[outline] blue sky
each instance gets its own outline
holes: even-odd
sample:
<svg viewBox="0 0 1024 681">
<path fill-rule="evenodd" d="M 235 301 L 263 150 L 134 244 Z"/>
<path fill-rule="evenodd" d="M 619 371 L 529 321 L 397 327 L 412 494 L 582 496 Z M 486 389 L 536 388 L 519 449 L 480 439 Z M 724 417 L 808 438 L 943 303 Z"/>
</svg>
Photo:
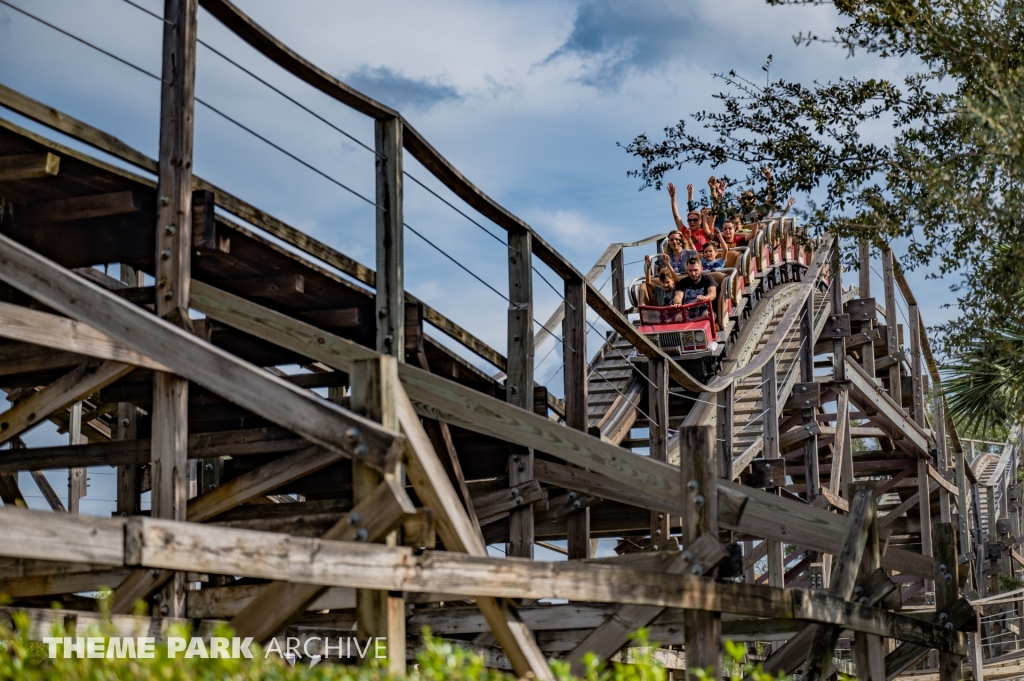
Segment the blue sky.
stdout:
<svg viewBox="0 0 1024 681">
<path fill-rule="evenodd" d="M 832 7 L 770 7 L 758 0 L 652 0 L 633 2 L 606 0 L 375 2 L 235 0 L 241 8 L 280 39 L 328 71 L 397 109 L 472 181 L 533 226 L 584 272 L 611 241 L 631 241 L 672 228 L 667 194 L 639 188 L 625 173 L 637 164 L 618 147 L 643 131 L 657 138 L 663 128 L 696 111 L 716 107 L 711 95 L 721 89 L 710 74 L 731 69 L 758 80 L 767 54 L 774 55 L 771 76 L 806 81 L 852 75 L 899 78 L 901 64 L 860 57 L 850 60 L 841 50 L 827 46 L 795 47 L 791 36 L 799 31 L 829 34 L 837 21 Z M 0 4 L 0 82 L 103 129 L 154 157 L 157 149 L 159 88 L 157 82 Z M 372 267 L 375 218 L 369 205 L 197 105 L 195 172 Z M 373 196 L 373 155 L 199 46 L 197 95 L 365 196 Z M 161 23 L 121 0 L 9 0 L 13 3 L 150 71 L 159 72 Z M 505 301 L 456 268 L 412 234 L 406 234 L 406 273 L 408 289 L 500 349 L 505 345 Z M 410 181 L 405 190 L 406 221 L 503 293 L 507 289 L 503 246 Z M 358 139 L 372 146 L 373 122 L 308 87 L 268 62 L 200 9 L 200 38 L 288 93 Z M 939 305 L 952 299 L 945 282 L 925 282 L 917 272 L 911 278 L 929 324 L 949 316 Z M 543 321 L 558 302 L 555 292 L 535 277 L 536 318 Z M 538 380 L 559 384 L 557 351 L 538 367 Z M 704 183 L 711 169 L 694 168 L 669 178 L 679 185 Z M 445 196 L 453 197 L 410 158 L 405 169 Z M 160 0 L 136 0 L 141 5 L 160 14 Z M 502 236 L 501 230 L 471 214 L 483 226 Z M 644 251 L 633 250 L 626 260 L 639 261 Z M 552 346 L 538 348 L 539 360 Z"/>
</svg>

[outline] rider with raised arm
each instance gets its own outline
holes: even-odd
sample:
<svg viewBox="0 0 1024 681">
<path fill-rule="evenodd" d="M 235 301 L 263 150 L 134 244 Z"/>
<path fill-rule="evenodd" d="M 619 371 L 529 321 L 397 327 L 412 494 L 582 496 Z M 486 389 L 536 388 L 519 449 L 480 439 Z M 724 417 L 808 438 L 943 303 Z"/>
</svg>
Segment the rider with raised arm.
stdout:
<svg viewBox="0 0 1024 681">
<path fill-rule="evenodd" d="M 678 229 L 689 237 L 693 244 L 696 250 L 700 250 L 707 241 L 712 235 L 702 223 L 701 214 L 695 210 L 689 210 L 685 224 L 680 216 L 676 198 L 676 188 L 674 184 L 670 182 L 667 186 L 668 192 L 671 199 L 671 207 L 674 220 Z"/>
</svg>

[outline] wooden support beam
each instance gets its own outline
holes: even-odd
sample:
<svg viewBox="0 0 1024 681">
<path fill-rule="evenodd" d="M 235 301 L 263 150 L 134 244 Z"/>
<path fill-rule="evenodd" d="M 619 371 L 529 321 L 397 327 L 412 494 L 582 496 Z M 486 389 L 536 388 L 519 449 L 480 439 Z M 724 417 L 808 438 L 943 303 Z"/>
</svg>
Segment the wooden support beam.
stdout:
<svg viewBox="0 0 1024 681">
<path fill-rule="evenodd" d="M 29 471 L 33 480 L 37 485 L 41 493 L 52 510 L 56 512 L 66 512 L 66 509 L 58 496 L 43 473 L 39 471 Z"/>
<path fill-rule="evenodd" d="M 401 117 L 378 117 L 375 123 L 376 176 L 376 263 L 377 350 L 382 353 L 397 356 L 404 361 L 404 277 L 403 156 L 402 152 L 404 125 Z"/>
<path fill-rule="evenodd" d="M 926 557 L 931 558 L 933 554 L 931 507 L 929 499 L 930 487 L 932 479 L 929 473 L 932 469 L 928 459 L 919 459 L 917 476 L 919 501 L 918 505 L 920 522 L 921 548 L 921 554 Z M 925 584 L 926 591 L 930 591 L 934 588 L 934 584 L 930 579 L 926 579 Z"/>
<path fill-rule="evenodd" d="M 885 247 L 882 252 L 883 276 L 883 281 L 885 293 L 885 314 L 888 330 L 887 351 L 890 356 L 897 356 L 901 351 L 897 330 L 899 326 L 899 315 L 896 300 L 894 273 L 894 255 L 891 248 Z M 889 394 L 896 405 L 902 405 L 900 373 L 900 366 L 897 362 L 889 367 L 889 375 L 890 385 Z"/>
<path fill-rule="evenodd" d="M 846 603 L 830 595 L 801 589 L 781 590 L 746 584 L 710 582 L 692 575 L 668 575 L 582 561 L 549 563 L 465 555 L 448 551 L 426 552 L 418 556 L 413 548 L 333 541 L 141 517 L 126 519 L 68 515 L 4 507 L 0 511 L 7 541 L 0 544 L 0 554 L 47 560 L 70 560 L 112 566 L 124 565 L 212 573 L 224 572 L 248 577 L 338 586 L 436 593 L 439 582 L 451 586 L 451 594 L 478 598 L 513 595 L 531 599 L 548 598 L 657 605 L 683 609 L 742 613 L 748 616 L 791 618 L 831 624 L 961 653 L 967 652 L 963 634 L 856 603 Z"/>
<path fill-rule="evenodd" d="M 717 406 L 716 417 L 718 436 L 716 446 L 716 450 L 719 463 L 719 476 L 727 480 L 734 480 L 734 427 L 735 385 L 731 384 L 717 394 Z"/>
<path fill-rule="evenodd" d="M 194 99 L 198 2 L 194 0 L 169 0 L 165 3 L 158 168 L 155 268 L 156 315 L 190 331 L 189 309 L 191 272 Z M 184 520 L 187 497 L 188 380 L 181 376 L 158 371 L 153 380 L 151 481 L 152 480 L 152 517 Z M 160 613 L 166 616 L 183 616 L 185 607 L 183 575 L 177 575 L 165 591 Z"/>
<path fill-rule="evenodd" d="M 54 176 L 59 173 L 60 158 L 54 154 L 48 153 L 0 156 L 0 181 L 12 181 L 36 179 Z"/>
<path fill-rule="evenodd" d="M 327 589 L 316 585 L 277 581 L 261 587 L 258 594 L 232 619 L 230 624 L 238 636 L 250 636 L 263 643 L 278 633 L 326 593 Z M 322 537 L 323 541 L 376 542 L 383 538 L 415 510 L 404 489 L 393 477 L 386 477 L 375 489 L 339 520 Z"/>
<path fill-rule="evenodd" d="M 958 558 L 955 529 L 951 523 L 941 522 L 934 526 L 935 595 L 936 613 L 945 613 L 948 619 L 950 610 L 959 599 Z M 962 656 L 940 651 L 939 658 L 939 681 L 960 681 L 963 677 Z"/>
<path fill-rule="evenodd" d="M 715 445 L 714 428 L 707 426 L 689 426 L 680 430 L 680 467 L 681 481 L 686 490 L 684 504 L 688 511 L 682 517 L 682 538 L 684 546 L 692 546 L 704 536 L 710 536 L 717 542 L 719 527 L 718 504 L 707 501 L 717 499 L 718 466 L 715 460 Z M 710 669 L 708 676 L 716 679 L 722 676 L 721 623 L 720 615 L 715 612 L 687 610 L 684 615 L 686 661 L 688 669 Z M 687 675 L 699 679 L 696 675 Z"/>
<path fill-rule="evenodd" d="M 815 409 L 805 406 L 801 411 L 801 420 L 809 436 L 803 441 L 806 487 L 805 497 L 809 504 L 816 500 L 821 492 L 817 438 L 817 434 L 810 431 L 812 426 L 818 431 L 815 415 Z M 815 340 L 813 335 L 814 319 L 814 296 L 808 296 L 800 320 L 801 347 L 800 352 L 800 381 L 805 384 L 814 383 L 814 346 Z"/>
<path fill-rule="evenodd" d="M 118 342 L 149 356 L 159 356 L 168 369 L 315 443 L 330 449 L 340 449 L 348 455 L 382 470 L 391 451 L 399 451 L 403 445 L 401 436 L 299 388 L 209 344 L 75 275 L 0 234 L 0 278 L 48 305 L 104 332 Z"/>
<path fill-rule="evenodd" d="M 134 463 L 116 465 L 117 474 L 116 513 L 121 516 L 137 515 L 141 510 L 141 500 L 142 466 Z M 115 433 L 117 441 L 136 441 L 139 416 L 137 407 L 129 403 L 118 403 Z M 145 284 L 144 273 L 122 262 L 119 267 L 119 280 L 134 291 Z M 147 447 L 147 460 L 149 459 Z"/>
<path fill-rule="evenodd" d="M 625 315 L 626 307 L 626 293 L 625 289 L 626 285 L 625 279 L 623 249 L 620 246 L 613 257 L 610 264 L 611 269 L 612 303 L 615 308 L 620 314 Z"/>
<path fill-rule="evenodd" d="M 395 396 L 398 388 L 397 357 L 384 355 L 377 358 L 354 363 L 350 375 L 352 409 L 357 413 L 380 423 L 387 429 L 397 431 L 399 426 Z M 388 642 L 388 671 L 398 676 L 405 674 L 405 602 L 401 592 L 358 589 L 356 607 L 359 636 L 364 637 L 384 637 Z M 356 504 L 371 497 L 386 477 L 399 485 L 404 476 L 399 466 L 381 473 L 357 462 L 353 462 L 353 499 Z M 398 546 L 397 532 L 392 532 L 382 538 L 385 546 Z"/>
<path fill-rule="evenodd" d="M 649 381 L 648 388 L 649 456 L 658 461 L 668 461 L 669 380 L 666 362 L 658 358 L 648 360 L 647 372 Z M 666 540 L 670 535 L 671 520 L 668 513 L 651 510 L 650 530 L 652 544 Z"/>
<path fill-rule="evenodd" d="M 507 365 L 506 392 L 509 403 L 526 410 L 533 410 L 534 360 L 532 269 L 532 240 L 530 231 L 519 229 L 508 231 L 508 261 L 509 303 L 507 329 Z M 534 542 L 534 509 L 528 504 L 511 512 L 508 556 L 532 558 Z M 532 448 L 511 445 L 508 466 L 510 486 L 519 486 L 534 479 L 534 453 Z"/>
<path fill-rule="evenodd" d="M 6 442 L 33 428 L 52 414 L 67 407 L 131 372 L 134 367 L 116 362 L 90 360 L 41 390 L 31 395 L 0 415 L 0 443 Z"/>
<path fill-rule="evenodd" d="M 68 513 L 80 513 L 80 499 L 86 495 L 88 490 L 87 471 L 84 467 L 73 466 L 68 468 Z M 78 400 L 71 404 L 69 408 L 68 428 L 69 446 L 73 447 L 85 444 L 85 439 L 82 433 L 82 417 L 83 407 L 82 402 Z"/>
<path fill-rule="evenodd" d="M 921 428 L 926 428 L 924 390 L 923 359 L 922 351 L 920 313 L 919 307 L 916 303 L 908 304 L 908 323 L 910 327 L 910 357 L 914 420 Z M 943 421 L 937 419 L 937 425 Z"/>
<path fill-rule="evenodd" d="M 18 206 L 15 214 L 16 219 L 36 223 L 49 222 L 61 222 L 137 212 L 144 209 L 143 195 L 140 191 L 127 190 L 113 193 L 88 195 L 74 198 L 35 202 Z"/>
<path fill-rule="evenodd" d="M 779 416 L 777 366 L 774 356 L 762 368 L 761 380 L 762 402 L 761 411 L 765 412 L 763 418 L 763 454 L 766 459 L 780 458 L 779 433 L 778 428 Z"/>
<path fill-rule="evenodd" d="M 565 424 L 568 428 L 588 432 L 588 421 L 586 327 L 586 315 L 588 300 L 587 282 L 581 278 L 570 277 L 564 280 L 564 296 L 566 308 L 563 324 L 564 391 L 566 407 Z M 568 516 L 568 534 L 567 543 L 569 560 L 592 558 L 590 536 L 590 508 L 585 508 Z"/>
<path fill-rule="evenodd" d="M 853 655 L 857 666 L 858 676 L 866 681 L 885 681 L 884 651 L 883 642 L 879 636 L 857 632 L 853 642 Z M 870 524 L 869 533 L 861 561 L 860 575 L 878 575 L 894 587 L 898 594 L 898 588 L 881 568 L 881 549 L 877 518 L 877 505 L 874 518 Z M 870 491 L 876 504 L 881 495 L 872 482 L 862 488 Z M 862 588 L 862 594 L 866 590 Z"/>
</svg>

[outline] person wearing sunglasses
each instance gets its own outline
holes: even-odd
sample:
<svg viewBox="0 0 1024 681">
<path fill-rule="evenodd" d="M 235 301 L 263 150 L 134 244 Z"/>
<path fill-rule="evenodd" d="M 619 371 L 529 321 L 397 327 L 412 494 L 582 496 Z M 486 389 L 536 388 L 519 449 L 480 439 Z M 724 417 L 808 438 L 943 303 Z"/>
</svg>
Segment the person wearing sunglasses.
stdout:
<svg viewBox="0 0 1024 681">
<path fill-rule="evenodd" d="M 664 245 L 663 251 L 659 259 L 659 266 L 665 266 L 669 267 L 678 274 L 682 274 L 685 270 L 685 262 L 697 252 L 687 233 L 674 230 L 667 235 Z"/>
<path fill-rule="evenodd" d="M 676 187 L 670 182 L 667 187 L 671 202 L 672 214 L 678 230 L 687 235 L 692 243 L 692 249 L 699 251 L 712 235 L 706 229 L 702 222 L 702 214 L 694 210 L 689 210 L 685 223 L 680 216 L 676 198 Z"/>
</svg>

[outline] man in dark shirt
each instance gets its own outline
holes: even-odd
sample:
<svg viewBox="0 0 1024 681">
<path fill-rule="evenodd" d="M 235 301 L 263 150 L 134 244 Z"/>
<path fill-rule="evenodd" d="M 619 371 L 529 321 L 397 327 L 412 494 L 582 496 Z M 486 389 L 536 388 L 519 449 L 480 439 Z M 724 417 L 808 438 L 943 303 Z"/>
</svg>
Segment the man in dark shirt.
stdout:
<svg viewBox="0 0 1024 681">
<path fill-rule="evenodd" d="M 709 275 L 704 273 L 700 259 L 692 257 L 687 263 L 687 276 L 679 279 L 676 284 L 673 304 L 677 305 L 698 302 L 707 302 L 712 301 L 716 298 L 717 286 L 715 280 Z"/>
</svg>

